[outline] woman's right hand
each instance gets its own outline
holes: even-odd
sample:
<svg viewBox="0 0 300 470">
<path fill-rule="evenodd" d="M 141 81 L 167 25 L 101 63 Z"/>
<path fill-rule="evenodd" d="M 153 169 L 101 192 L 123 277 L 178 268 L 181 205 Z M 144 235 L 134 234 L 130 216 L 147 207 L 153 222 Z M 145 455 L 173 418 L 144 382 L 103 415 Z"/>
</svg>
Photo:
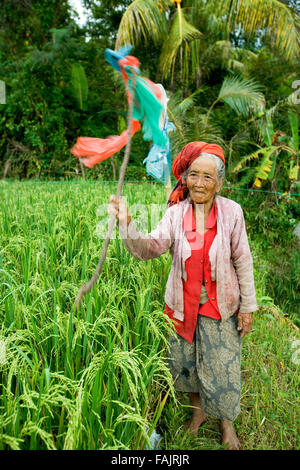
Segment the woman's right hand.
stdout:
<svg viewBox="0 0 300 470">
<path fill-rule="evenodd" d="M 110 198 L 108 208 L 108 213 L 111 214 L 115 214 L 120 224 L 123 225 L 128 226 L 131 220 L 128 210 L 125 204 L 121 199 L 114 195 L 111 195 Z"/>
</svg>

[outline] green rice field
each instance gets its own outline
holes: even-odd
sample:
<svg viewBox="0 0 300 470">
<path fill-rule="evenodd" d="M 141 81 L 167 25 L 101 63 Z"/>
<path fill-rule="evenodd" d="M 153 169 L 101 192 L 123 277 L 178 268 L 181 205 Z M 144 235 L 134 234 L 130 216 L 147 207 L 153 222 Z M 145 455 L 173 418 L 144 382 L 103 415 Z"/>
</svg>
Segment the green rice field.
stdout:
<svg viewBox="0 0 300 470">
<path fill-rule="evenodd" d="M 103 270 L 97 283 L 85 298 L 79 310 L 75 313 L 73 305 L 81 285 L 91 278 L 98 262 L 103 242 L 96 233 L 105 223 L 98 210 L 116 190 L 116 183 L 82 181 L 62 182 L 0 182 L 0 449 L 103 449 L 142 450 L 150 446 L 149 437 L 154 429 L 162 435 L 161 449 L 221 449 L 218 421 L 211 417 L 200 429 L 197 437 L 185 433 L 182 426 L 191 412 L 187 397 L 175 391 L 167 365 L 168 336 L 174 332 L 164 317 L 164 290 L 171 263 L 170 254 L 145 262 L 137 261 L 127 252 L 118 236 L 111 240 Z M 269 295 L 265 290 L 261 256 L 252 242 L 257 297 L 261 307 L 254 315 L 253 331 L 243 339 L 243 368 L 242 412 L 234 423 L 244 449 L 299 449 L 299 381 L 300 341 L 298 329 L 272 301 L 264 301 Z M 153 183 L 125 183 L 123 192 L 129 204 L 165 204 L 166 196 L 164 186 Z"/>
</svg>

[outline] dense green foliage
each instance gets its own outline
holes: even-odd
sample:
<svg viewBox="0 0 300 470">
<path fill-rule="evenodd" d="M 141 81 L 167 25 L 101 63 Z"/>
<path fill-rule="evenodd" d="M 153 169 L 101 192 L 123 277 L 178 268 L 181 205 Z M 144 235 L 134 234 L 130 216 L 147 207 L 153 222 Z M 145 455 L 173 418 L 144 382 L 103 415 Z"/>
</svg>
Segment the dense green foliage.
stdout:
<svg viewBox="0 0 300 470">
<path fill-rule="evenodd" d="M 298 299 L 298 294 L 300 287 L 300 268 L 299 243 L 293 233 L 296 224 L 300 217 L 300 211 L 299 198 L 292 198 L 284 197 L 274 198 L 274 195 L 262 192 L 248 192 L 224 189 L 222 192 L 224 196 L 234 199 L 243 207 L 249 239 L 253 241 L 258 259 L 257 269 L 261 271 L 266 296 L 271 298 L 275 304 L 280 307 L 285 314 L 290 315 L 295 323 L 300 327 L 300 307 Z"/>
<path fill-rule="evenodd" d="M 250 30 L 247 22 L 243 20 L 239 29 L 235 24 L 241 11 L 233 11 L 234 1 L 226 14 L 226 0 L 222 2 L 222 16 L 212 1 L 204 2 L 184 1 L 180 12 L 176 10 L 176 4 L 166 0 L 110 1 L 83 2 L 90 14 L 87 24 L 81 29 L 72 18 L 72 11 L 67 1 L 56 2 L 52 0 L 24 1 L 4 0 L 1 7 L 0 28 L 0 79 L 6 83 L 6 104 L 0 105 L 0 160 L 3 176 L 25 178 L 33 177 L 66 179 L 81 174 L 80 166 L 69 151 L 79 135 L 103 137 L 124 131 L 127 108 L 123 84 L 117 75 L 104 60 L 105 47 L 115 48 L 116 39 L 120 45 L 130 32 L 134 45 L 133 54 L 140 58 L 142 73 L 155 81 L 161 81 L 175 104 L 170 110 L 171 116 L 180 110 L 180 116 L 185 126 L 182 132 L 180 121 L 175 121 L 177 129 L 172 138 L 172 158 L 187 140 L 200 138 L 219 141 L 225 147 L 230 179 L 247 187 L 256 183 L 275 190 L 297 192 L 299 146 L 295 145 L 292 151 L 281 150 L 280 160 L 284 159 L 287 171 L 284 179 L 276 161 L 277 149 L 268 160 L 263 151 L 236 174 L 231 172 L 244 157 L 266 146 L 262 128 L 272 121 L 274 137 L 286 135 L 286 140 L 292 136 L 287 116 L 291 111 L 298 117 L 300 107 L 291 100 L 293 82 L 298 78 L 299 58 L 297 49 L 283 49 L 280 41 L 284 41 L 285 21 L 298 21 L 299 6 L 297 2 L 287 2 L 290 9 L 283 11 L 279 2 L 267 2 L 256 22 L 271 17 L 271 4 L 278 9 L 278 25 L 283 28 L 273 36 L 268 33 L 263 36 L 261 30 Z M 142 162 L 149 148 L 139 132 L 134 138 L 128 177 L 134 179 L 148 178 Z M 123 150 L 113 158 L 85 172 L 87 179 L 116 179 L 123 154 Z M 164 68 L 168 62 L 168 55 L 174 45 L 176 52 L 170 63 L 173 73 L 169 75 Z M 258 108 L 253 94 L 256 88 L 264 96 Z M 139 22 L 145 21 L 146 41 L 140 38 Z M 190 46 L 198 57 L 181 59 Z M 126 33 L 126 18 L 130 13 L 134 20 Z M 176 15 L 181 18 L 176 27 Z M 150 14 L 143 18 L 144 10 Z M 182 34 L 182 42 L 176 42 Z M 292 168 L 292 177 L 287 176 Z"/>
</svg>

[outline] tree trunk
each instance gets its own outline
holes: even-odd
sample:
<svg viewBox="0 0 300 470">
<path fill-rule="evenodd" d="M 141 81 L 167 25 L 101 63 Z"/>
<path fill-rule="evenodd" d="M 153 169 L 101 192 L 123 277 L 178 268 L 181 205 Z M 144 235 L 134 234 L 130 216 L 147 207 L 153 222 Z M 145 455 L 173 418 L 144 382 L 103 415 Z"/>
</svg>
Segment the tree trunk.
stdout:
<svg viewBox="0 0 300 470">
<path fill-rule="evenodd" d="M 113 179 L 114 181 L 117 180 L 117 176 L 116 167 L 114 160 L 114 157 L 111 157 L 110 160 L 112 166 L 113 174 Z"/>
<path fill-rule="evenodd" d="M 4 165 L 4 171 L 2 179 L 5 180 L 7 174 L 10 168 L 10 163 L 12 155 L 10 155 L 8 159 L 6 161 Z"/>
<path fill-rule="evenodd" d="M 79 161 L 81 169 L 82 174 L 82 178 L 85 179 L 85 173 L 84 166 L 79 158 Z"/>
</svg>

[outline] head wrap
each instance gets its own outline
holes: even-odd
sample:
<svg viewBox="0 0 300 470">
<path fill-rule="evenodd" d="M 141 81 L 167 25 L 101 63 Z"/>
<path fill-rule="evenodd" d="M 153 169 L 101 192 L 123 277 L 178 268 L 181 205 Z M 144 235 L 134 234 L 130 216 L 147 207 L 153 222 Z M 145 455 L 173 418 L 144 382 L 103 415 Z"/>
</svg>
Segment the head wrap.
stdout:
<svg viewBox="0 0 300 470">
<path fill-rule="evenodd" d="M 219 145 L 215 144 L 209 144 L 205 142 L 199 141 L 195 141 L 186 145 L 173 161 L 172 168 L 173 173 L 178 182 L 171 192 L 168 202 L 169 207 L 183 200 L 187 197 L 188 193 L 188 189 L 186 185 L 181 176 L 189 167 L 196 158 L 198 158 L 201 153 L 209 153 L 215 155 L 221 159 L 225 163 L 225 159 L 223 149 Z"/>
</svg>

